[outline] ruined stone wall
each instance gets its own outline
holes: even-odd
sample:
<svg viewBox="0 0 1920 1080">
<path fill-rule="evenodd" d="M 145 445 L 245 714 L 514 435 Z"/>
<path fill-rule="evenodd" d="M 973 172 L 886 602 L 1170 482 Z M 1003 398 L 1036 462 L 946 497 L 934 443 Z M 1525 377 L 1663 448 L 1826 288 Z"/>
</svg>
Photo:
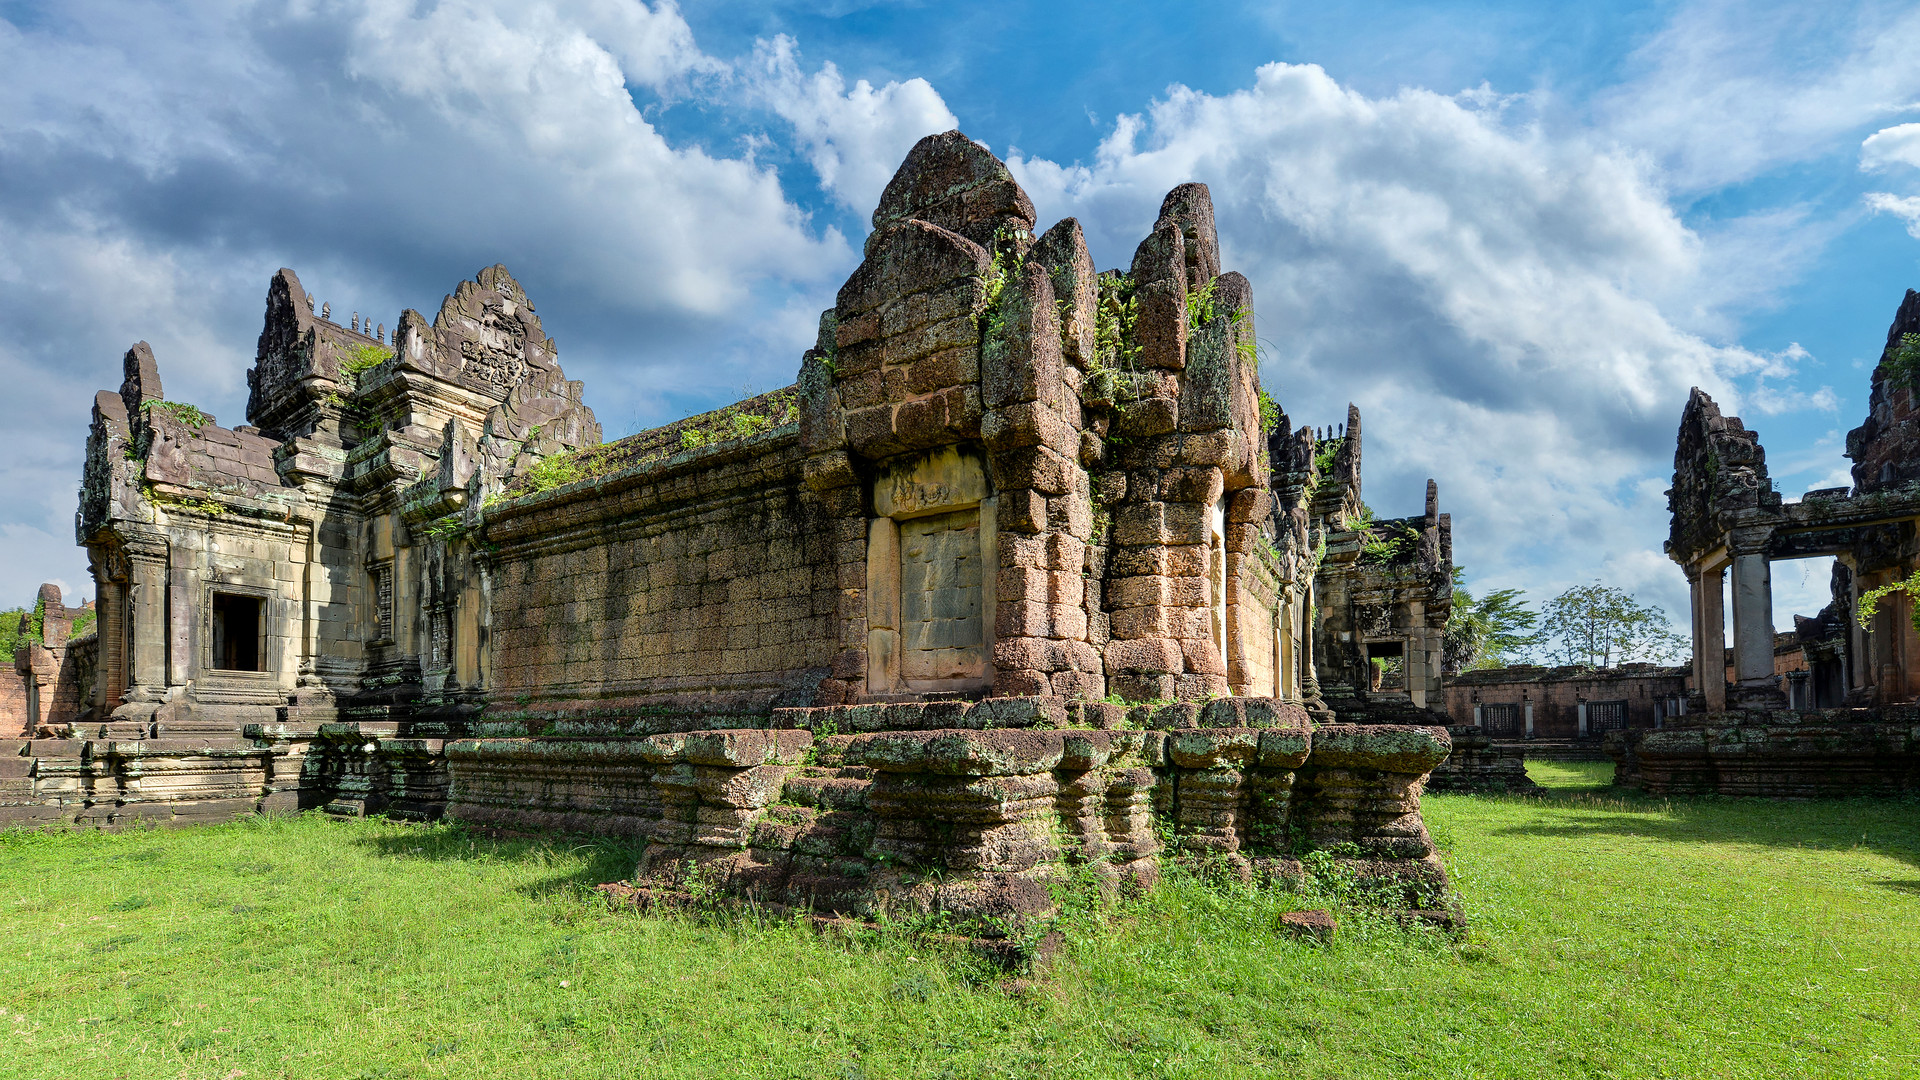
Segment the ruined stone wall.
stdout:
<svg viewBox="0 0 1920 1080">
<path fill-rule="evenodd" d="M 26 678 L 15 671 L 7 668 L 0 668 L 0 739 L 20 737 L 27 734 L 29 723 Z"/>
<path fill-rule="evenodd" d="M 843 288 L 800 375 L 807 482 L 835 522 L 834 556 L 844 587 L 834 622 L 839 649 L 819 700 L 830 704 L 922 692 L 989 689 L 996 694 L 1171 699 L 1221 695 L 1271 680 L 1273 589 L 1242 581 L 1273 510 L 1253 363 L 1252 292 L 1241 275 L 1221 272 L 1210 197 L 1202 184 L 1174 188 L 1128 270 L 1096 274 L 1078 222 L 1062 220 L 1036 239 L 1033 206 L 1000 161 L 956 131 L 921 140 L 884 194 L 860 265 Z M 962 581 L 967 606 L 977 604 L 992 670 L 961 664 L 941 679 L 914 678 L 910 595 L 902 592 L 918 518 L 933 514 L 978 515 L 977 543 L 987 566 L 978 589 Z M 956 452 L 969 481 L 948 484 L 936 457 Z"/>
<path fill-rule="evenodd" d="M 1713 794 L 1789 798 L 1911 795 L 1920 791 L 1920 710 L 1905 706 L 1876 709 L 1849 709 L 1694 716 L 1657 731 L 1612 732 L 1606 740 L 1607 753 L 1616 760 L 1616 783 L 1661 795 Z"/>
<path fill-rule="evenodd" d="M 599 708 L 708 696 L 766 708 L 790 689 L 810 704 L 814 686 L 795 683 L 796 676 L 823 677 L 835 651 L 832 619 L 838 595 L 828 524 L 802 480 L 796 429 L 790 424 L 751 438 L 685 451 L 587 485 L 504 503 L 489 516 L 492 611 L 488 647 L 493 655 L 489 696 L 498 711 L 530 704 Z"/>
<path fill-rule="evenodd" d="M 1899 487 L 1920 479 L 1920 387 L 1910 384 L 1911 371 L 1896 361 L 1907 335 L 1920 333 L 1920 293 L 1908 289 L 1888 330 L 1885 347 L 1870 377 L 1869 416 L 1846 436 L 1846 455 L 1854 461 L 1851 470 L 1855 491 L 1863 495 Z"/>
<path fill-rule="evenodd" d="M 1627 701 L 1626 726 L 1632 729 L 1652 729 L 1663 724 L 1662 707 L 1674 698 L 1684 698 L 1688 688 L 1686 669 L 1631 664 L 1620 669 L 1602 670 L 1575 667 L 1549 668 L 1527 666 L 1469 672 L 1449 680 L 1445 693 L 1447 710 L 1452 725 L 1485 726 L 1475 706 L 1516 705 L 1521 713 L 1520 733 L 1495 733 L 1498 738 L 1525 737 L 1526 711 L 1531 707 L 1534 739 L 1598 738 L 1603 734 L 1592 725 L 1583 733 L 1580 717 L 1580 701 L 1595 702 Z"/>
</svg>

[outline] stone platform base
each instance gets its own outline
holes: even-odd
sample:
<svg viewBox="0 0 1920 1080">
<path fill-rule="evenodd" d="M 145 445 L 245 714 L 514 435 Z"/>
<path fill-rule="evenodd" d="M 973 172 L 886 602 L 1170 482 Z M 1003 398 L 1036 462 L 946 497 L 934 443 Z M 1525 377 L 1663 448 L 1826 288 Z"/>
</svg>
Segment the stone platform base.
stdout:
<svg viewBox="0 0 1920 1080">
<path fill-rule="evenodd" d="M 263 811 L 300 809 L 300 766 L 289 750 L 235 737 L 126 741 L 78 739 L 0 740 L 0 826 L 123 827 L 133 823 L 184 824 L 227 820 Z"/>
<path fill-rule="evenodd" d="M 1426 907 L 1447 891 L 1446 878 L 1418 812 L 1421 781 L 1452 746 L 1444 728 L 1334 725 L 1314 729 L 1299 708 L 1262 699 L 1219 699 L 1204 705 L 1123 707 L 1025 698 L 962 702 L 910 702 L 772 711 L 770 728 L 671 731 L 639 736 L 556 734 L 461 739 L 447 743 L 447 816 L 483 827 L 637 835 L 648 840 L 631 884 L 637 888 L 733 898 L 855 919 L 944 913 L 977 932 L 1053 912 L 1053 887 L 1083 873 L 1110 890 L 1150 887 L 1159 877 L 1162 857 L 1192 859 L 1245 876 L 1299 868 L 1289 855 L 1318 848 L 1333 851 L 1362 878 L 1402 889 L 1407 907 Z"/>
<path fill-rule="evenodd" d="M 1478 726 L 1449 726 L 1453 749 L 1447 759 L 1435 766 L 1426 784 L 1428 791 L 1451 793 L 1529 794 L 1541 792 L 1541 787 L 1526 774 L 1524 755 L 1510 743 L 1496 742 Z"/>
<path fill-rule="evenodd" d="M 435 720 L 291 721 L 247 725 L 245 738 L 123 741 L 74 739 L 0 742 L 0 822 L 114 826 L 136 820 L 216 820 L 275 808 L 457 820 L 492 829 L 643 838 L 634 886 L 739 898 L 850 918 L 944 913 L 975 935 L 1055 911 L 1055 886 L 1090 876 L 1106 891 L 1151 887 L 1168 857 L 1249 879 L 1299 874 L 1298 857 L 1320 849 L 1413 908 L 1433 907 L 1448 883 L 1418 810 L 1423 780 L 1454 746 L 1445 728 L 1396 725 L 1313 725 L 1300 706 L 1252 697 L 1131 707 L 1036 697 L 770 709 L 754 727 L 724 712 Z"/>
<path fill-rule="evenodd" d="M 1660 730 L 1610 732 L 1604 746 L 1616 763 L 1616 783 L 1655 794 L 1712 794 L 1797 798 L 1897 795 L 1920 792 L 1920 708 L 1901 706 L 1802 712 L 1784 711 L 1706 714 Z"/>
</svg>

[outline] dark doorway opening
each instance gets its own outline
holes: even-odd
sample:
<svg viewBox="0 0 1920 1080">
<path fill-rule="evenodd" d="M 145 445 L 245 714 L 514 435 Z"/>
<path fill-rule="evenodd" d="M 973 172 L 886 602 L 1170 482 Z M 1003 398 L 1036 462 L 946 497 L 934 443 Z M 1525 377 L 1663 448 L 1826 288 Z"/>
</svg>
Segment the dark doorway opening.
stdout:
<svg viewBox="0 0 1920 1080">
<path fill-rule="evenodd" d="M 1370 689 L 1376 691 L 1394 691 L 1405 690 L 1407 686 L 1403 643 L 1397 642 L 1369 642 L 1365 647 L 1369 667 Z"/>
<path fill-rule="evenodd" d="M 213 667 L 220 670 L 243 671 L 260 671 L 261 600 L 256 597 L 215 593 L 212 602 Z"/>
</svg>

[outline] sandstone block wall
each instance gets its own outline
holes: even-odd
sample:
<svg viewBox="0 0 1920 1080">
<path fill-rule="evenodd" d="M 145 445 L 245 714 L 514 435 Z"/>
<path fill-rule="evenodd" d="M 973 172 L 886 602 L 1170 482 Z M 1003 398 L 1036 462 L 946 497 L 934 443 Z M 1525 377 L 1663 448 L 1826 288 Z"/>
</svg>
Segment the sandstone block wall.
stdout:
<svg viewBox="0 0 1920 1080">
<path fill-rule="evenodd" d="M 832 623 L 841 583 L 834 573 L 832 528 L 803 485 L 795 428 L 790 425 L 739 442 L 681 453 L 572 491 L 503 507 L 489 523 L 493 572 L 489 646 L 493 659 L 489 699 L 500 712 L 559 705 L 589 709 L 706 696 L 765 710 L 803 675 L 824 676 L 835 651 Z M 810 702 L 813 687 L 796 691 Z"/>
<path fill-rule="evenodd" d="M 30 722 L 25 679 L 16 672 L 0 669 L 0 738 L 18 738 L 27 734 Z"/>
<path fill-rule="evenodd" d="M 1484 726 L 1475 706 L 1508 705 L 1517 708 L 1518 726 L 1514 731 L 1488 731 L 1498 739 L 1527 738 L 1526 713 L 1532 708 L 1532 737 L 1542 739 L 1600 738 L 1606 733 L 1591 724 L 1583 731 L 1580 714 L 1582 703 L 1626 701 L 1626 728 L 1652 729 L 1673 721 L 1666 715 L 1670 705 L 1684 699 L 1688 690 L 1687 669 L 1633 664 L 1619 669 L 1520 667 L 1469 672 L 1449 680 L 1446 690 L 1447 713 L 1453 726 Z"/>
</svg>

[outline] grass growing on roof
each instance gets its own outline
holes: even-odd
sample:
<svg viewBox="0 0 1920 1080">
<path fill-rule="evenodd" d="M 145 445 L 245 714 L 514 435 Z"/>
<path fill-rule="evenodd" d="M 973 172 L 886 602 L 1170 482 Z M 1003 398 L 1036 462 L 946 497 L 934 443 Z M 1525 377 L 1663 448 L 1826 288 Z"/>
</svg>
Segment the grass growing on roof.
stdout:
<svg viewBox="0 0 1920 1080">
<path fill-rule="evenodd" d="M 585 480 L 600 479 L 622 470 L 662 460 L 675 453 L 753 436 L 798 421 L 798 391 L 788 388 L 747 399 L 690 419 L 674 431 L 670 442 L 661 443 L 655 432 L 643 432 L 619 441 L 566 451 L 541 459 L 515 480 L 496 498 L 517 498 Z"/>
<path fill-rule="evenodd" d="M 1076 926 L 1055 976 L 1024 999 L 1003 993 L 968 970 L 905 940 L 837 945 L 787 923 L 632 915 L 593 902 L 583 887 L 629 873 L 636 851 L 606 841 L 494 842 L 448 827 L 284 818 L 170 831 L 0 837 L 0 1006 L 11 1036 L 1 1073 L 24 1076 L 309 1077 L 977 1077 L 1633 1077 L 1900 1077 L 1920 1071 L 1920 808 L 1897 799 L 1795 803 L 1643 799 L 1602 787 L 1605 765 L 1532 763 L 1554 790 L 1547 798 L 1428 796 L 1425 805 L 1474 924 L 1464 944 L 1343 916 L 1342 936 L 1328 949 L 1280 937 L 1271 926 L 1289 898 L 1180 880 L 1118 910 L 1104 933 Z"/>
</svg>

